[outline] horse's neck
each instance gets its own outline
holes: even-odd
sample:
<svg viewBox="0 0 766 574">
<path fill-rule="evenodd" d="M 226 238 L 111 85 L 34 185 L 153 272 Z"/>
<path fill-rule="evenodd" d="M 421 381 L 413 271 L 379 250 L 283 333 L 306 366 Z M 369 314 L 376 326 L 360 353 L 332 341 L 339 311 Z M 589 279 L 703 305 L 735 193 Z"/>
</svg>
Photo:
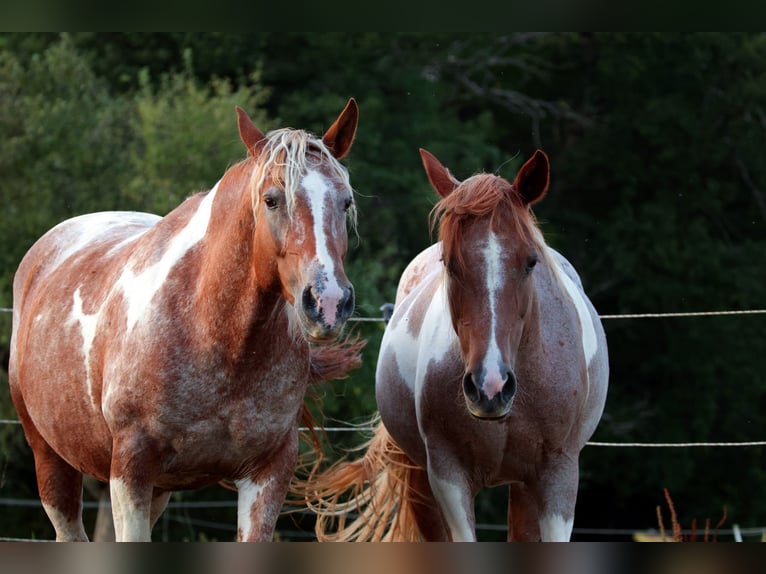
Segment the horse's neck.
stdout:
<svg viewBox="0 0 766 574">
<path fill-rule="evenodd" d="M 266 266 L 261 265 L 257 270 L 255 262 L 258 247 L 255 243 L 254 219 L 250 195 L 247 190 L 249 179 L 246 174 L 226 175 L 217 188 L 204 245 L 199 252 L 199 276 L 196 283 L 194 296 L 195 314 L 207 336 L 216 340 L 227 339 L 245 344 L 256 332 L 280 328 L 287 329 L 287 319 L 285 313 L 286 302 L 277 288 L 275 261 Z"/>
</svg>

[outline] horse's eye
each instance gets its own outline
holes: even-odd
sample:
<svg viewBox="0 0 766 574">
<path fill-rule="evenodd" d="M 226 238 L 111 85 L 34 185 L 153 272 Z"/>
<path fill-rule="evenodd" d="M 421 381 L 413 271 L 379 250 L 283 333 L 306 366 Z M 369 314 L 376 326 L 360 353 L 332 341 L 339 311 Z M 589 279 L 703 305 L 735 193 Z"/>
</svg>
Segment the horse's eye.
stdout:
<svg viewBox="0 0 766 574">
<path fill-rule="evenodd" d="M 267 209 L 272 210 L 276 209 L 278 205 L 278 203 L 277 199 L 271 196 L 265 196 L 264 198 L 264 202 L 267 208 Z"/>
<path fill-rule="evenodd" d="M 531 256 L 527 259 L 526 267 L 525 272 L 529 273 L 533 270 L 536 265 L 538 261 L 538 255 L 536 254 Z"/>
<path fill-rule="evenodd" d="M 351 207 L 353 203 L 353 199 L 349 198 L 345 200 L 344 207 L 344 211 L 346 211 L 347 212 Z"/>
</svg>

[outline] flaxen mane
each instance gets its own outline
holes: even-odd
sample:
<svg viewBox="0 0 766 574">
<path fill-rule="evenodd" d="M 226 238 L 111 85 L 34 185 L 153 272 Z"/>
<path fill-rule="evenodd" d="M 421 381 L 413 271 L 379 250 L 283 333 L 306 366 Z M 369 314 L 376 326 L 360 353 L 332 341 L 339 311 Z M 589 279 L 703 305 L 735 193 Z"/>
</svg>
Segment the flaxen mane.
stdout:
<svg viewBox="0 0 766 574">
<path fill-rule="evenodd" d="M 260 197 L 260 191 L 263 186 L 270 183 L 284 189 L 288 213 L 292 219 L 295 193 L 303 175 L 309 169 L 324 162 L 328 163 L 334 172 L 348 188 L 352 189 L 347 170 L 331 153 L 321 139 L 304 130 L 296 130 L 289 127 L 268 132 L 263 149 L 255 160 L 258 164 L 253 171 L 251 188 L 252 192 L 253 213 L 255 215 Z M 353 202 L 348 211 L 350 224 L 354 230 L 356 227 L 356 212 Z"/>
</svg>

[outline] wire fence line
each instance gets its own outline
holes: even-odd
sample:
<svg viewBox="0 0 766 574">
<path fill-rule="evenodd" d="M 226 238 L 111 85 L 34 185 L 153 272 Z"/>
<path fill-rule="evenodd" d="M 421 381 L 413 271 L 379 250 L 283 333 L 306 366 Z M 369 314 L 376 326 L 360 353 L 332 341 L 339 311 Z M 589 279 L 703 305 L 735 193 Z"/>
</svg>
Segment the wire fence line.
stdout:
<svg viewBox="0 0 766 574">
<path fill-rule="evenodd" d="M 573 535 L 620 536 L 631 537 L 637 534 L 660 534 L 653 529 L 641 528 L 573 527 Z M 166 511 L 218 508 L 236 509 L 238 505 L 237 498 L 229 500 L 187 501 L 170 501 L 166 507 Z M 162 518 L 195 526 L 218 529 L 224 531 L 236 532 L 237 527 L 233 524 L 196 518 L 167 511 Z M 756 536 L 762 537 L 766 532 L 766 527 L 742 527 L 734 525 L 730 528 L 719 528 L 711 529 L 710 535 L 723 536 L 729 535 Z M 43 509 L 39 499 L 26 499 L 0 498 L 0 506 L 21 507 Z M 481 522 L 476 524 L 476 530 L 501 532 L 507 530 L 507 524 L 497 524 Z M 84 500 L 82 504 L 84 510 L 94 510 L 102 507 L 111 508 L 110 501 L 94 501 Z M 296 531 L 279 528 L 278 533 L 309 539 L 316 538 L 314 534 L 305 530 Z M 310 510 L 295 510 L 290 507 L 283 507 L 283 514 L 314 515 Z M 35 542 L 46 542 L 51 540 L 12 538 L 0 537 L 0 541 Z M 701 534 L 700 529 L 681 529 L 680 534 L 692 536 Z"/>
<path fill-rule="evenodd" d="M 602 447 L 631 448 L 683 448 L 706 447 L 749 447 L 766 446 L 766 441 L 715 442 L 681 442 L 677 443 L 663 442 L 658 443 L 644 442 L 616 442 L 588 441 L 585 446 Z M 343 426 L 339 427 L 325 427 L 320 430 L 328 433 L 355 432 L 365 432 L 370 433 L 374 431 L 376 427 L 368 426 Z M 0 419 L 0 424 L 17 425 L 21 424 L 19 420 L 9 419 Z M 307 427 L 299 427 L 299 431 L 304 432 L 312 430 Z"/>
<path fill-rule="evenodd" d="M 603 314 L 599 316 L 602 320 L 621 319 L 663 318 L 694 317 L 743 315 L 766 314 L 766 309 L 749 309 L 747 310 L 732 310 L 710 311 L 686 312 L 637 313 L 615 314 Z M 381 317 L 352 317 L 347 320 L 354 322 L 385 322 L 385 318 Z M 8 313 L 12 313 L 13 309 L 2 307 L 0 312 Z"/>
</svg>

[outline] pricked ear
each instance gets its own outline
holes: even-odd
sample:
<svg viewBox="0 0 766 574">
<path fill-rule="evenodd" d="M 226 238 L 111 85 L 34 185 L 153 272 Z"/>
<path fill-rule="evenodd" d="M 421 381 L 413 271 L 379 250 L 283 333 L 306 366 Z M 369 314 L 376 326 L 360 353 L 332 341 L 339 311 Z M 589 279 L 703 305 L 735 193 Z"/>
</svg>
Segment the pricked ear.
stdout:
<svg viewBox="0 0 766 574">
<path fill-rule="evenodd" d="M 344 109 L 336 120 L 328 129 L 322 137 L 322 141 L 337 159 L 344 157 L 350 150 L 354 140 L 358 123 L 359 112 L 357 104 L 354 98 L 350 98 Z"/>
<path fill-rule="evenodd" d="M 538 149 L 533 155 L 520 169 L 514 181 L 514 185 L 523 200 L 525 205 L 531 205 L 541 200 L 547 191 L 549 186 L 549 163 L 548 156 L 542 151 Z"/>
<path fill-rule="evenodd" d="M 241 139 L 248 151 L 249 155 L 255 156 L 257 146 L 265 139 L 265 135 L 256 127 L 247 113 L 239 106 L 235 106 L 238 119 L 238 128 Z"/>
<path fill-rule="evenodd" d="M 446 198 L 460 183 L 451 173 L 433 154 L 422 148 L 419 149 L 424 167 L 429 180 L 433 188 L 442 198 Z"/>
</svg>

